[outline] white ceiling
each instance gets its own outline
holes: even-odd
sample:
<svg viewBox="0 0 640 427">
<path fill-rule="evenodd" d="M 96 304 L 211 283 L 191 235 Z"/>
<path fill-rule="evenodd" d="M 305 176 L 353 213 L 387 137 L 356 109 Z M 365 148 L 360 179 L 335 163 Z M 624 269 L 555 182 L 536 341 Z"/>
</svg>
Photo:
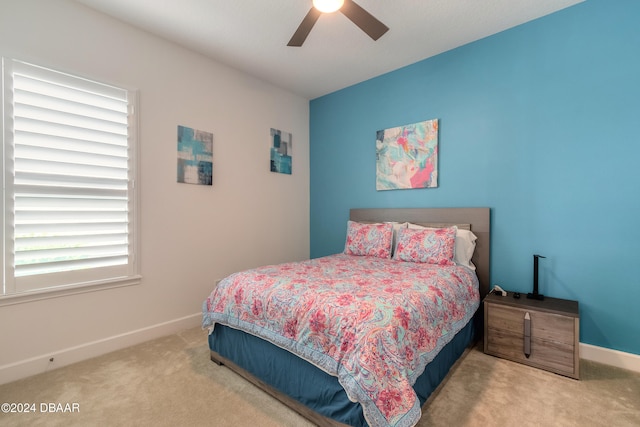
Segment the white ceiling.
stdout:
<svg viewBox="0 0 640 427">
<path fill-rule="evenodd" d="M 582 0 L 355 0 L 360 5 L 391 29 L 375 42 L 340 12 L 322 15 L 302 47 L 286 47 L 287 43 L 312 5 L 310 0 L 75 0 L 85 5 L 255 76 L 307 98 L 312 99 L 416 62 L 581 2 Z"/>
</svg>

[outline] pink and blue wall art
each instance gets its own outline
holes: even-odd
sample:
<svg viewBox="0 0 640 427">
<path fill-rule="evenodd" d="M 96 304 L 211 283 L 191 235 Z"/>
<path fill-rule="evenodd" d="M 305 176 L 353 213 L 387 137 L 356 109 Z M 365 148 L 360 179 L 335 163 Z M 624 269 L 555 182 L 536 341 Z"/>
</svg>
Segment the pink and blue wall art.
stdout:
<svg viewBox="0 0 640 427">
<path fill-rule="evenodd" d="M 386 129 L 377 131 L 376 142 L 377 175 L 376 180 L 376 190 L 383 190 L 425 188 L 433 188 L 438 186 L 438 118 L 413 124 Z"/>
</svg>

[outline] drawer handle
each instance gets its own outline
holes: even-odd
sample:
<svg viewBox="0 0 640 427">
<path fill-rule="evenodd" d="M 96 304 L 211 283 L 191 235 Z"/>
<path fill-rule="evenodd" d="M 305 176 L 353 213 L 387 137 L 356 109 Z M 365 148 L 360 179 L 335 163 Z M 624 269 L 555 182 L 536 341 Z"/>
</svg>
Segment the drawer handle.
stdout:
<svg viewBox="0 0 640 427">
<path fill-rule="evenodd" d="M 524 318 L 524 354 L 526 358 L 529 358 L 531 353 L 531 320 L 529 312 L 526 312 Z"/>
</svg>

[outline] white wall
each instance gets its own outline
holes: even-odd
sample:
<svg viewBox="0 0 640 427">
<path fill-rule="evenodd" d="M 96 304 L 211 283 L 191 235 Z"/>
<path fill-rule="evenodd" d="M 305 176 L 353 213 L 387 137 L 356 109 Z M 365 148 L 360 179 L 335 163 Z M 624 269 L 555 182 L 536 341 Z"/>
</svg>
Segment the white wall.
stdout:
<svg viewBox="0 0 640 427">
<path fill-rule="evenodd" d="M 105 352 L 180 328 L 199 325 L 201 305 L 217 279 L 240 269 L 271 263 L 305 259 L 309 257 L 309 101 L 107 17 L 69 0 L 0 0 L 0 54 L 140 91 L 140 132 L 142 284 L 32 302 L 0 306 L 0 383 Z M 176 126 L 183 125 L 214 133 L 214 173 L 212 187 L 176 183 Z M 286 175 L 269 172 L 270 127 L 293 133 L 293 175 Z M 52 366 L 47 359 L 52 355 L 56 357 Z"/>
</svg>

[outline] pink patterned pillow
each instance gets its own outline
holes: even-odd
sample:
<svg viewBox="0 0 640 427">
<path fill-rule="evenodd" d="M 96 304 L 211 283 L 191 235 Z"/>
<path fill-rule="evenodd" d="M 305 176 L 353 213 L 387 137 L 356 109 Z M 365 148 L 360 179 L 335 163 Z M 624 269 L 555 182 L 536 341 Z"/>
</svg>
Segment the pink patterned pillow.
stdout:
<svg viewBox="0 0 640 427">
<path fill-rule="evenodd" d="M 389 223 L 381 224 L 365 224 L 352 221 L 348 221 L 347 234 L 344 253 L 349 255 L 370 256 L 381 258 L 391 258 L 391 253 L 393 230 L 393 225 Z"/>
<path fill-rule="evenodd" d="M 454 252 L 457 227 L 446 227 L 448 228 L 430 229 L 401 229 L 398 234 L 397 239 L 397 244 L 394 259 L 403 261 L 433 264 L 444 266 L 455 265 L 454 260 Z"/>
</svg>

